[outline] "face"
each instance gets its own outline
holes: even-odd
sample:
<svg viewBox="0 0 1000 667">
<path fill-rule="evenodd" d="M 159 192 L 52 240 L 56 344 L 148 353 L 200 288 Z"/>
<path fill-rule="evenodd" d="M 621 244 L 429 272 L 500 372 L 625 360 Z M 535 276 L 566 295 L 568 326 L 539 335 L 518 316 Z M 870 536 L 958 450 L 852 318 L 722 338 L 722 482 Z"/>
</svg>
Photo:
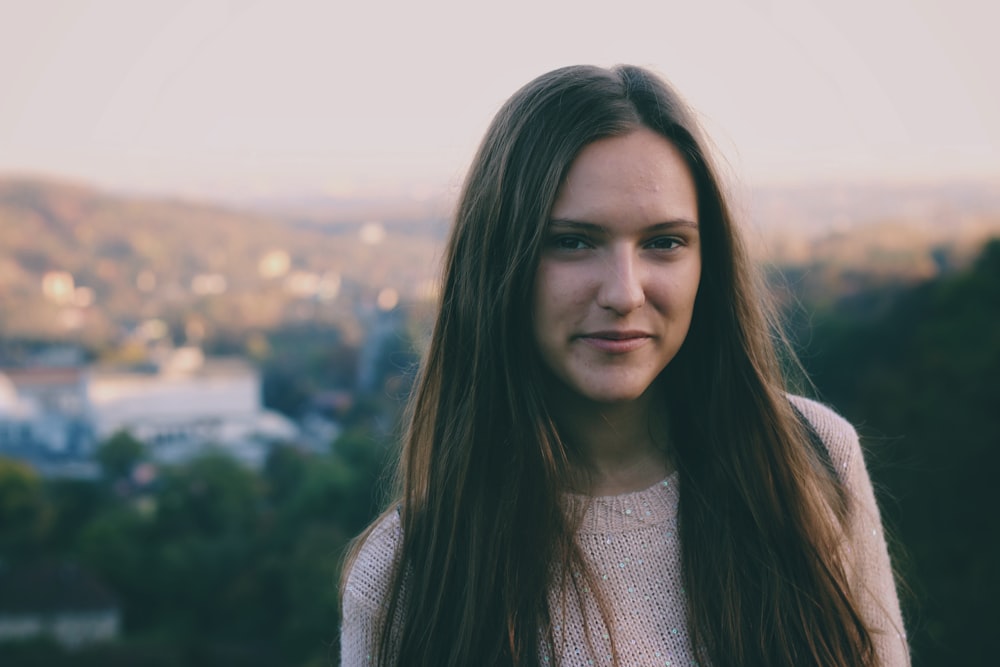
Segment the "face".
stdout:
<svg viewBox="0 0 1000 667">
<path fill-rule="evenodd" d="M 600 139 L 585 147 L 573 162 L 552 209 L 545 244 L 537 271 L 533 310 L 534 336 L 543 360 L 556 379 L 557 390 L 598 403 L 622 403 L 641 398 L 680 349 L 690 327 L 701 270 L 697 200 L 693 178 L 679 151 L 662 136 L 644 127 L 623 136 Z"/>
</svg>

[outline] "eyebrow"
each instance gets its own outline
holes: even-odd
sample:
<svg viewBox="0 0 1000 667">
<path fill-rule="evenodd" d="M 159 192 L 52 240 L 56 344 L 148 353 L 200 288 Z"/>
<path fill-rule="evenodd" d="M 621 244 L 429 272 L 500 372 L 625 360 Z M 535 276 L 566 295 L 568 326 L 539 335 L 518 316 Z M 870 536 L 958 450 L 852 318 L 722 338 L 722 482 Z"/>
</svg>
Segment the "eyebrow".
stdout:
<svg viewBox="0 0 1000 667">
<path fill-rule="evenodd" d="M 549 222 L 549 226 L 563 227 L 596 233 L 605 233 L 607 230 L 605 226 L 595 223 L 564 218 L 552 218 Z M 675 229 L 679 227 L 691 228 L 696 230 L 700 227 L 697 222 L 684 218 L 677 218 L 668 220 L 651 225 L 643 230 L 647 232 L 654 232 Z"/>
</svg>

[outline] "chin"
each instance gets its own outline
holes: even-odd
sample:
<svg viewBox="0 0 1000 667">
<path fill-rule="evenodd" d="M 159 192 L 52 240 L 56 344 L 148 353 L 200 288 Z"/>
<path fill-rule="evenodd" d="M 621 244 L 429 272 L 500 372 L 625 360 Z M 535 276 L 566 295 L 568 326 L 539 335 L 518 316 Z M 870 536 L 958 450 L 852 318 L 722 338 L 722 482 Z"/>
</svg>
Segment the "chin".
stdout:
<svg viewBox="0 0 1000 667">
<path fill-rule="evenodd" d="M 616 405 L 629 403 L 642 397 L 645 392 L 615 392 L 611 393 L 604 393 L 585 397 L 595 403 L 599 403 L 611 405 Z"/>
<path fill-rule="evenodd" d="M 570 391 L 576 393 L 582 398 L 591 402 L 611 405 L 628 403 L 637 400 L 646 394 L 651 384 L 642 383 L 634 386 L 620 386 L 598 387 L 591 385 L 584 387 L 569 387 Z"/>
<path fill-rule="evenodd" d="M 583 410 L 582 404 L 601 405 L 623 405 L 637 400 L 644 396 L 656 382 L 656 376 L 647 378 L 644 374 L 638 377 L 601 377 L 594 374 L 555 373 L 550 370 L 547 374 L 549 384 L 548 391 L 551 398 L 567 401 L 569 405 L 577 404 Z"/>
</svg>

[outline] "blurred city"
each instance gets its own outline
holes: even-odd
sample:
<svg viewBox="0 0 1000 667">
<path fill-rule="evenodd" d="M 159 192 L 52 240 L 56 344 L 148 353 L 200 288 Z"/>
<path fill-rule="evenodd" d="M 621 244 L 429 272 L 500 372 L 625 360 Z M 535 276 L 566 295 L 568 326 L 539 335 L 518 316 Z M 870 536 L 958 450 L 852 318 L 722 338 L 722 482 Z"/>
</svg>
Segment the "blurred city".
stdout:
<svg viewBox="0 0 1000 667">
<path fill-rule="evenodd" d="M 5 665 L 326 665 L 337 658 L 337 576 L 345 544 L 381 509 L 404 401 L 430 326 L 447 217 L 428 217 L 426 202 L 390 212 L 366 203 L 316 202 L 279 212 L 115 195 L 85 186 L 54 181 L 1 178 L 0 183 L 0 658 Z M 797 351 L 822 395 L 862 429 L 905 585 L 916 664 L 988 664 L 986 590 L 999 591 L 993 567 L 1000 553 L 996 531 L 982 526 L 979 511 L 992 507 L 987 476 L 1000 461 L 997 446 L 1000 363 L 1000 190 L 970 184 L 933 187 L 821 187 L 758 190 L 752 197 L 751 237 L 782 302 Z"/>
</svg>

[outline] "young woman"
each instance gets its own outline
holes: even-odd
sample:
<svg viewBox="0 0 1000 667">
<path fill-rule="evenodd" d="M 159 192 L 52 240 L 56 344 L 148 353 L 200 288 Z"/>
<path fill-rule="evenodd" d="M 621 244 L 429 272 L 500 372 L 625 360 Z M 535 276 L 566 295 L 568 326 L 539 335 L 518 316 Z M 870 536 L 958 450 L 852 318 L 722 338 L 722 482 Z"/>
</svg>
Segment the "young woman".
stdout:
<svg viewBox="0 0 1000 667">
<path fill-rule="evenodd" d="M 343 665 L 426 666 L 534 665 L 895 666 L 909 663 L 903 627 L 878 511 L 854 430 L 827 407 L 786 393 L 772 324 L 693 115 L 664 82 L 639 67 L 567 67 L 542 76 L 515 93 L 494 119 L 467 177 L 447 253 L 440 310 L 414 397 L 400 461 L 398 497 L 356 543 L 344 567 L 341 650 Z"/>
</svg>

